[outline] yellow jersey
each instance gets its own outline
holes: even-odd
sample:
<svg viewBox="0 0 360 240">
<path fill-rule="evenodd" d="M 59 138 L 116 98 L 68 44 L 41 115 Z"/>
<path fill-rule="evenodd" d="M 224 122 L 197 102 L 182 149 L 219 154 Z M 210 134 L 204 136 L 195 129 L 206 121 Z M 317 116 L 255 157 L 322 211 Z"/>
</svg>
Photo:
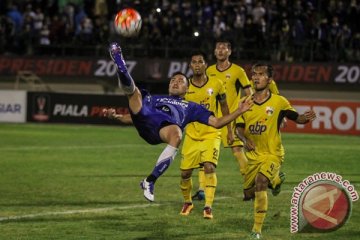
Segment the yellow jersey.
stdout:
<svg viewBox="0 0 360 240">
<path fill-rule="evenodd" d="M 221 71 L 217 70 L 216 64 L 212 65 L 207 68 L 206 73 L 209 77 L 214 77 L 218 78 L 223 81 L 226 91 L 226 96 L 229 112 L 235 111 L 238 107 L 239 101 L 241 97 L 241 88 L 245 89 L 252 86 L 248 78 L 244 69 L 237 65 L 238 64 L 231 63 L 230 67 L 225 70 Z M 223 115 L 218 107 L 218 117 Z"/>
<path fill-rule="evenodd" d="M 290 104 L 286 98 L 282 96 L 270 93 L 269 98 L 264 102 L 260 104 L 254 103 L 251 109 L 238 118 L 237 126 L 244 128 L 244 135 L 247 139 L 251 139 L 255 145 L 255 151 L 246 152 L 246 156 L 252 159 L 261 159 L 266 155 L 274 155 L 282 158 L 285 154 L 281 139 L 280 128 L 281 121 L 285 116 L 290 115 L 289 111 L 294 112 L 297 114 L 295 109 Z"/>
<path fill-rule="evenodd" d="M 217 100 L 224 99 L 225 97 L 225 88 L 223 84 L 219 79 L 212 77 L 208 77 L 207 82 L 203 86 L 199 87 L 193 84 L 192 79 L 190 79 L 189 83 L 189 87 L 187 92 L 185 96 L 185 100 L 195 102 L 202 105 L 209 110 L 213 112 L 215 116 L 217 116 L 216 112 L 217 106 Z M 213 127 L 196 122 L 191 122 L 193 123 L 188 124 L 185 130 L 185 134 L 195 140 L 202 140 L 210 138 L 220 138 L 221 132 L 220 130 Z"/>
</svg>

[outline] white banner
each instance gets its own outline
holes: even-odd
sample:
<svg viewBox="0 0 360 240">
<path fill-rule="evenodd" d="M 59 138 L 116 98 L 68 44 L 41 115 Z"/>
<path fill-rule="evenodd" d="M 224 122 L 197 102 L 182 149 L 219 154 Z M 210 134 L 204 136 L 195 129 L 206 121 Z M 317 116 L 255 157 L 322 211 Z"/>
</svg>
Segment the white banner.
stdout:
<svg viewBox="0 0 360 240">
<path fill-rule="evenodd" d="M 360 102 L 356 101 L 347 101 L 325 100 L 319 100 L 315 99 L 309 100 L 303 100 L 289 99 L 292 105 L 299 113 L 303 113 L 309 109 L 313 109 L 318 117 L 315 120 L 309 123 L 304 125 L 296 124 L 294 122 L 290 121 L 287 122 L 287 126 L 281 130 L 288 132 L 304 132 L 311 133 L 334 134 L 354 135 L 359 136 L 360 134 Z"/>
<path fill-rule="evenodd" d="M 0 90 L 0 122 L 25 122 L 26 120 L 26 113 L 27 111 L 26 106 L 27 96 L 26 91 L 8 90 Z"/>
</svg>

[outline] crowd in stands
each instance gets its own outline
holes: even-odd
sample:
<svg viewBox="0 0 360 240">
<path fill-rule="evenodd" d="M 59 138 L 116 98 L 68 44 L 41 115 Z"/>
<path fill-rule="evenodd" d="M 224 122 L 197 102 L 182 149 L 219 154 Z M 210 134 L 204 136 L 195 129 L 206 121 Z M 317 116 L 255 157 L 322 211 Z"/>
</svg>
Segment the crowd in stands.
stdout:
<svg viewBox="0 0 360 240">
<path fill-rule="evenodd" d="M 111 40 L 120 40 L 128 46 L 139 50 L 138 54 L 146 56 L 185 57 L 181 55 L 193 48 L 199 48 L 211 57 L 214 42 L 216 38 L 229 39 L 234 45 L 234 55 L 242 59 L 261 59 L 283 61 L 360 61 L 360 0 L 0 0 L 0 55 L 24 55 L 59 54 L 55 49 L 77 48 L 104 49 Z M 138 37 L 124 40 L 114 32 L 113 20 L 116 13 L 124 7 L 133 7 L 140 12 L 143 22 L 141 31 Z M 89 54 L 94 55 L 93 50 Z M 199 35 L 195 36 L 196 31 Z"/>
</svg>

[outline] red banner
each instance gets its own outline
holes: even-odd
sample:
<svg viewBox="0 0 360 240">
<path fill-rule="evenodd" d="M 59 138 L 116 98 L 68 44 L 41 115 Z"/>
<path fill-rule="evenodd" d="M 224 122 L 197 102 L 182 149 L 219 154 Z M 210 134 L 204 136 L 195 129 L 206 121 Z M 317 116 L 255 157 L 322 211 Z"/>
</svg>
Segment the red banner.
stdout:
<svg viewBox="0 0 360 240">
<path fill-rule="evenodd" d="M 314 121 L 304 125 L 297 124 L 292 121 L 288 121 L 286 127 L 281 131 L 286 132 L 299 132 L 312 133 L 333 134 L 356 135 L 360 136 L 360 102 L 335 101 L 315 100 L 289 100 L 294 107 L 300 114 L 304 112 L 309 109 L 313 109 L 316 113 L 317 117 Z"/>
<path fill-rule="evenodd" d="M 0 76 L 12 76 L 16 75 L 18 71 L 24 70 L 31 71 L 47 80 L 57 79 L 59 77 L 69 78 L 69 82 L 73 82 L 74 79 L 79 82 L 86 81 L 90 78 L 112 78 L 116 76 L 116 67 L 110 58 L 75 58 L 71 59 L 67 58 L 19 57 L 21 58 L 0 56 Z M 273 64 L 274 70 L 274 79 L 278 82 L 290 83 L 323 84 L 351 85 L 360 90 L 360 67 L 358 64 L 318 63 L 286 63 L 280 62 Z M 175 72 L 181 71 L 187 74 L 188 76 L 192 74 L 188 61 L 172 59 L 153 59 L 143 58 L 141 59 L 130 59 L 126 61 L 129 71 L 135 79 L 140 79 L 143 81 L 167 82 L 169 77 Z M 247 62 L 238 63 L 247 71 L 249 77 L 251 64 Z"/>
</svg>

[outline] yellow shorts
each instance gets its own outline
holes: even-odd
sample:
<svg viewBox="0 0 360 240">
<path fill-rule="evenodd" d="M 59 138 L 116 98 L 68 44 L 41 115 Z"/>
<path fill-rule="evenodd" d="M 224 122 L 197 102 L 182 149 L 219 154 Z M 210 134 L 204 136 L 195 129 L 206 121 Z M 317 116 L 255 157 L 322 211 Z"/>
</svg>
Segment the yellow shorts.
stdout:
<svg viewBox="0 0 360 240">
<path fill-rule="evenodd" d="M 182 157 L 180 167 L 181 170 L 186 170 L 193 169 L 201 167 L 204 162 L 210 162 L 217 166 L 219 157 L 221 140 L 220 138 L 214 139 L 209 139 L 198 141 L 200 140 L 195 140 L 191 138 L 186 135 L 183 142 L 181 153 Z"/>
<path fill-rule="evenodd" d="M 227 141 L 228 131 L 226 126 L 221 129 L 221 133 L 222 143 L 224 147 L 231 147 L 238 146 L 242 147 L 243 146 L 243 142 L 239 139 L 235 133 L 236 122 L 234 120 L 231 124 L 231 128 L 233 133 L 234 139 L 234 141 L 232 145 L 229 145 Z"/>
<path fill-rule="evenodd" d="M 255 184 L 255 179 L 257 174 L 260 173 L 262 174 L 269 179 L 270 184 L 273 185 L 274 178 L 278 175 L 283 161 L 283 157 L 281 157 L 273 155 L 263 155 L 265 156 L 260 156 L 258 160 L 253 160 L 248 158 L 248 165 L 245 174 L 244 185 L 244 190 L 252 188 Z"/>
</svg>

